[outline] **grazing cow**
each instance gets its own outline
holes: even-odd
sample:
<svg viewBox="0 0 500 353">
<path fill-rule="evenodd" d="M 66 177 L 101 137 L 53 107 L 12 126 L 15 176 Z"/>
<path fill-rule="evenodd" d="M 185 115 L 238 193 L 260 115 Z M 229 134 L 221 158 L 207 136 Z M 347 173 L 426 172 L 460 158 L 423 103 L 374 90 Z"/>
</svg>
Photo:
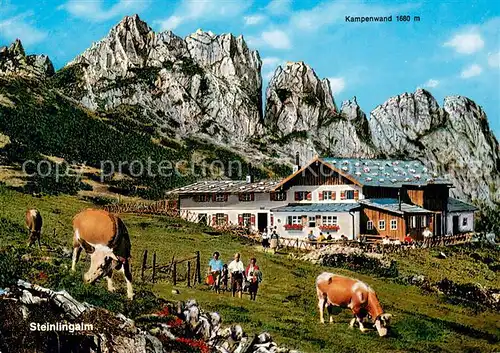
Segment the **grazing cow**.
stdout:
<svg viewBox="0 0 500 353">
<path fill-rule="evenodd" d="M 74 232 L 73 245 L 73 250 L 72 271 L 74 271 L 81 252 L 82 248 L 91 256 L 91 264 L 88 272 L 84 274 L 84 280 L 88 283 L 93 283 L 103 276 L 107 278 L 109 291 L 114 291 L 112 277 L 113 269 L 122 271 L 127 284 L 127 295 L 129 299 L 133 299 L 132 277 L 129 260 L 130 258 L 131 244 L 127 228 L 120 218 L 104 210 L 86 209 L 75 216 L 73 220 L 73 228 Z"/>
<path fill-rule="evenodd" d="M 27 209 L 25 216 L 26 225 L 28 229 L 29 233 L 29 241 L 28 246 L 30 247 L 37 241 L 39 248 L 41 248 L 41 241 L 40 241 L 42 225 L 42 218 L 40 212 L 36 209 Z"/>
<path fill-rule="evenodd" d="M 384 313 L 377 297 L 373 289 L 363 282 L 351 278 L 330 273 L 324 272 L 317 277 L 316 284 L 316 288 L 319 301 L 320 322 L 324 324 L 324 308 L 328 305 L 330 317 L 330 322 L 334 322 L 331 313 L 332 306 L 350 308 L 355 316 L 350 323 L 351 329 L 357 320 L 362 332 L 366 331 L 363 325 L 363 319 L 368 315 L 371 317 L 380 336 L 385 336 L 392 316 L 391 314 Z"/>
</svg>

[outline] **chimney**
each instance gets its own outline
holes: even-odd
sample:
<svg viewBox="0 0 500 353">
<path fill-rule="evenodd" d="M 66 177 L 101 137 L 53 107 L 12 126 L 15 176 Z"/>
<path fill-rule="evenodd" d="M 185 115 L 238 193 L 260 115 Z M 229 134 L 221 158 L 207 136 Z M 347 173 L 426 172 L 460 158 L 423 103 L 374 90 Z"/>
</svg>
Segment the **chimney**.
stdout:
<svg viewBox="0 0 500 353">
<path fill-rule="evenodd" d="M 246 182 L 248 183 L 252 183 L 253 181 L 252 170 L 251 172 L 252 168 L 252 166 L 249 162 L 248 167 L 248 171 L 246 177 Z"/>
<path fill-rule="evenodd" d="M 293 172 L 295 172 L 299 170 L 300 168 L 299 152 L 297 151 L 295 155 L 295 164 L 293 168 Z"/>
</svg>

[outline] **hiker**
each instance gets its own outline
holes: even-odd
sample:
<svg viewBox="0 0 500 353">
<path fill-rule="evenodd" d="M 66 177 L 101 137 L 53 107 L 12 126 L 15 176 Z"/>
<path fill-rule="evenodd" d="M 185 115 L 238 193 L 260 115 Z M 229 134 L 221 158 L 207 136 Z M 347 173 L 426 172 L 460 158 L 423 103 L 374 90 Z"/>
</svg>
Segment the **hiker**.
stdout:
<svg viewBox="0 0 500 353">
<path fill-rule="evenodd" d="M 228 265 L 226 264 L 224 264 L 222 269 L 220 282 L 221 286 L 221 290 L 225 292 L 226 291 L 228 291 L 228 282 L 229 276 Z"/>
<path fill-rule="evenodd" d="M 247 267 L 245 273 L 246 277 L 249 282 L 249 286 L 248 290 L 250 295 L 250 300 L 256 300 L 256 297 L 258 289 L 259 284 L 262 280 L 262 274 L 259 268 L 256 264 L 257 261 L 256 258 L 251 258 L 250 263 Z"/>
<path fill-rule="evenodd" d="M 264 250 L 266 252 L 270 245 L 269 240 L 269 236 L 265 229 L 262 234 L 262 241 L 261 243 Z M 270 229 L 269 230 L 270 232 Z"/>
<path fill-rule="evenodd" d="M 406 244 L 410 244 L 413 243 L 413 240 L 410 234 L 411 233 L 407 233 L 404 239 L 404 241 Z"/>
<path fill-rule="evenodd" d="M 234 260 L 228 265 L 228 271 L 230 276 L 231 284 L 232 295 L 234 298 L 237 291 L 239 298 L 242 298 L 242 287 L 245 274 L 245 269 L 243 263 L 240 259 L 241 257 L 240 253 L 236 253 L 234 256 Z"/>
<path fill-rule="evenodd" d="M 279 246 L 279 236 L 275 229 L 274 228 L 272 235 L 271 233 L 270 242 L 270 247 L 274 254 L 277 250 Z"/>
<path fill-rule="evenodd" d="M 211 275 L 213 280 L 213 284 L 212 288 L 217 292 L 215 293 L 220 293 L 220 283 L 221 275 L 223 267 L 223 262 L 219 259 L 220 255 L 221 254 L 217 251 L 213 253 L 213 257 L 212 258 L 209 262 L 209 275 Z"/>
</svg>

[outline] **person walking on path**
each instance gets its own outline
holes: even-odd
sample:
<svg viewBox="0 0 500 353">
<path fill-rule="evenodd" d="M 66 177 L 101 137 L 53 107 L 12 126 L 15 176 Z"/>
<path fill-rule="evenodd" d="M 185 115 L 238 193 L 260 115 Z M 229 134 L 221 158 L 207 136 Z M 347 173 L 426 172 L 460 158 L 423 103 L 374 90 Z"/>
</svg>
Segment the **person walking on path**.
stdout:
<svg viewBox="0 0 500 353">
<path fill-rule="evenodd" d="M 273 253 L 277 253 L 276 252 L 279 246 L 279 237 L 276 231 L 276 229 L 274 229 L 270 239 L 271 239 L 270 246 L 271 250 L 272 248 Z"/>
<path fill-rule="evenodd" d="M 213 253 L 213 257 L 212 258 L 209 262 L 209 275 L 212 275 L 213 279 L 213 286 L 212 288 L 217 292 L 215 293 L 220 293 L 220 285 L 221 275 L 223 268 L 223 264 L 222 260 L 219 259 L 220 255 L 221 254 L 217 251 Z"/>
<path fill-rule="evenodd" d="M 256 258 L 251 258 L 250 262 L 245 271 L 245 273 L 246 277 L 249 282 L 249 288 L 250 300 L 254 300 L 255 301 L 259 285 L 262 280 L 262 273 L 260 270 L 259 266 L 255 265 L 257 261 Z"/>
<path fill-rule="evenodd" d="M 241 257 L 240 253 L 236 253 L 234 256 L 234 260 L 228 265 L 228 270 L 230 275 L 231 287 L 232 291 L 232 295 L 234 298 L 237 291 L 239 298 L 242 298 L 242 288 L 243 282 L 245 275 L 245 269 L 243 263 L 240 259 Z"/>
</svg>

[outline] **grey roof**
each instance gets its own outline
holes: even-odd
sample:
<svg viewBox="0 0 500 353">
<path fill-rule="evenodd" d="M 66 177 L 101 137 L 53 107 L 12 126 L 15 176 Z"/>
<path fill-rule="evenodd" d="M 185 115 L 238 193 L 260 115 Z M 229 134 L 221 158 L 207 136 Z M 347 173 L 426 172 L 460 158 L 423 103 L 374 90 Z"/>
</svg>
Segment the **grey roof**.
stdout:
<svg viewBox="0 0 500 353">
<path fill-rule="evenodd" d="M 360 204 L 368 206 L 399 214 L 404 215 L 402 214 L 409 213 L 434 213 L 431 211 L 415 205 L 409 204 L 402 202 L 401 205 L 401 211 L 399 208 L 399 203 L 398 199 L 388 198 L 381 198 L 379 199 L 367 199 L 359 200 Z"/>
<path fill-rule="evenodd" d="M 415 160 L 377 159 L 357 159 L 326 157 L 321 159 L 327 163 L 339 169 L 345 174 L 358 181 L 360 184 L 368 186 L 399 187 L 403 185 L 419 185 L 421 186 L 431 184 L 451 184 L 450 181 L 432 172 L 419 161 Z"/>
<path fill-rule="evenodd" d="M 227 193 L 243 193 L 248 192 L 263 193 L 268 192 L 279 182 L 275 181 L 263 181 L 248 183 L 244 180 L 217 180 L 213 181 L 202 181 L 192 184 L 171 190 L 166 194 L 189 194 L 212 193 L 222 192 Z"/>
<path fill-rule="evenodd" d="M 348 212 L 359 208 L 359 203 L 312 203 L 308 204 L 302 203 L 300 204 L 291 204 L 284 206 L 272 209 L 271 211 L 276 212 Z"/>
<path fill-rule="evenodd" d="M 473 212 L 478 210 L 478 208 L 477 207 L 473 205 L 457 199 L 453 198 L 449 197 L 451 198 L 448 198 L 448 207 L 447 205 L 448 212 Z"/>
</svg>

